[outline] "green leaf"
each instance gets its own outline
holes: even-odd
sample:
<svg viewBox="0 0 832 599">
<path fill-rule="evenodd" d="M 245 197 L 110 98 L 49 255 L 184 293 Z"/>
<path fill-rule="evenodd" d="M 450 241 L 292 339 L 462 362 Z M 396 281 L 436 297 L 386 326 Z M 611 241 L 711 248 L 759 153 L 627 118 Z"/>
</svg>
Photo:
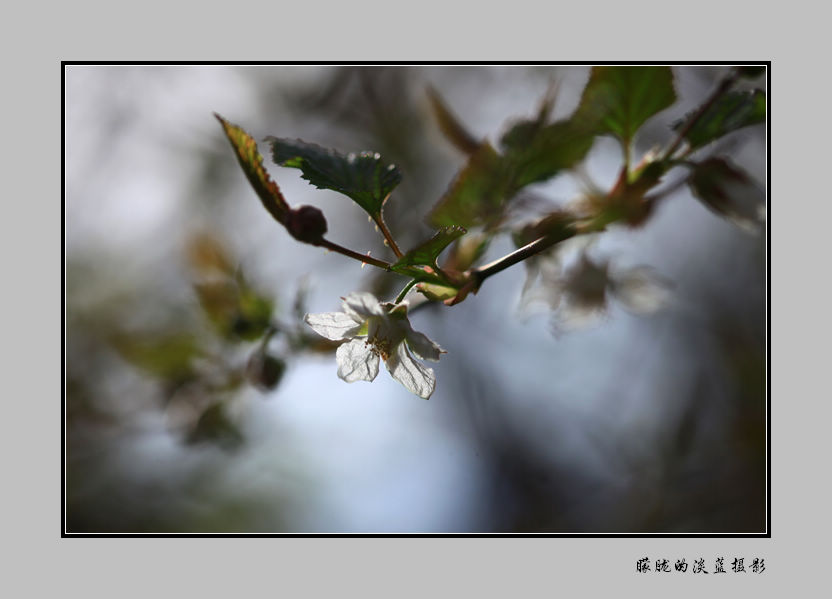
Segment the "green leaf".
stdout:
<svg viewBox="0 0 832 599">
<path fill-rule="evenodd" d="M 511 188 L 518 189 L 529 184 L 549 179 L 565 169 L 569 168 L 584 158 L 592 146 L 595 134 L 575 120 L 570 119 L 543 126 L 537 121 L 523 121 L 517 124 L 502 137 L 501 142 L 504 152 L 504 158 L 512 174 Z"/>
<path fill-rule="evenodd" d="M 434 226 L 439 227 L 457 225 L 467 227 L 488 224 L 500 216 L 507 196 L 511 190 L 511 177 L 502 158 L 489 143 L 485 142 L 469 158 L 468 162 L 458 174 L 449 188 L 432 210 L 429 216 L 429 222 Z"/>
<path fill-rule="evenodd" d="M 402 174 L 396 166 L 383 163 L 379 154 L 371 152 L 353 153 L 346 155 L 298 140 L 292 140 L 269 137 L 265 139 L 271 144 L 274 162 L 283 166 L 297 168 L 302 171 L 302 177 L 320 189 L 330 189 L 348 196 L 375 219 L 380 217 L 382 206 L 391 192 L 402 181 Z"/>
<path fill-rule="evenodd" d="M 257 194 L 266 210 L 280 223 L 285 223 L 290 209 L 276 183 L 271 180 L 262 163 L 262 157 L 258 150 L 255 140 L 241 128 L 228 122 L 215 112 L 216 117 L 222 126 L 226 135 L 235 151 L 239 162 L 247 178 Z"/>
<path fill-rule="evenodd" d="M 766 100 L 765 95 L 760 89 L 749 92 L 738 91 L 726 94 L 719 99 L 702 115 L 684 136 L 692 148 L 699 148 L 727 134 L 742 128 L 764 122 L 766 118 Z M 674 124 L 674 129 L 679 130 L 692 115 Z"/>
<path fill-rule="evenodd" d="M 468 231 L 462 227 L 454 226 L 444 228 L 436 233 L 432 238 L 422 243 L 405 253 L 392 267 L 394 271 L 399 267 L 422 265 L 430 266 L 434 268 L 438 268 L 436 261 L 440 253 L 452 242 L 462 236 Z"/>
<path fill-rule="evenodd" d="M 676 99 L 673 83 L 673 73 L 669 66 L 599 66 L 592 69 L 590 79 L 584 90 L 581 101 L 574 118 L 598 133 L 612 133 L 625 145 L 629 144 L 642 124 L 650 117 L 673 104 Z"/>
</svg>

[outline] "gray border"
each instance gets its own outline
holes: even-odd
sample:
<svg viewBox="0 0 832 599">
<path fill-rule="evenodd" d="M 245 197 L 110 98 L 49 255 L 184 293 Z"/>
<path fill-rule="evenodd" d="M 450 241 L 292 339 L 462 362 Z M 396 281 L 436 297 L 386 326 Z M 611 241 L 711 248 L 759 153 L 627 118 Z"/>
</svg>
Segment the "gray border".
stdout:
<svg viewBox="0 0 832 599">
<path fill-rule="evenodd" d="M 821 297 L 802 273 L 824 273 L 812 268 L 810 225 L 825 222 L 816 210 L 769 210 L 777 240 L 772 251 L 773 307 L 798 319 L 772 323 L 777 349 L 772 352 L 773 538 L 767 539 L 74 539 L 59 540 L 59 438 L 49 423 L 56 422 L 55 399 L 60 377 L 43 376 L 43 364 L 56 364 L 58 349 L 48 341 L 59 324 L 49 307 L 58 275 L 39 277 L 31 290 L 32 273 L 51 273 L 61 248 L 58 228 L 45 216 L 42 189 L 59 191 L 59 182 L 43 175 L 61 159 L 53 125 L 58 126 L 59 61 L 84 59 L 307 60 L 355 59 L 492 60 L 644 59 L 660 53 L 673 60 L 678 47 L 700 52 L 694 59 L 773 59 L 775 107 L 792 122 L 772 133 L 781 151 L 773 148 L 772 196 L 789 199 L 794 207 L 818 194 L 804 163 L 796 165 L 797 154 L 811 158 L 822 135 L 816 115 L 824 113 L 810 87 L 817 73 L 795 53 L 789 35 L 771 37 L 790 22 L 774 13 L 755 15 L 753 25 L 739 8 L 731 20 L 723 3 L 712 7 L 700 4 L 684 18 L 685 26 L 654 24 L 640 36 L 621 24 L 668 12 L 666 4 L 652 12 L 627 8 L 570 7 L 568 15 L 558 15 L 553 6 L 543 19 L 534 3 L 524 12 L 515 2 L 516 28 L 506 27 L 506 15 L 455 10 L 447 3 L 412 14 L 378 2 L 369 14 L 354 3 L 334 9 L 322 23 L 319 6 L 310 7 L 308 19 L 250 12 L 239 5 L 218 10 L 201 5 L 155 12 L 146 4 L 132 9 L 115 6 L 84 14 L 76 7 L 61 8 L 47 20 L 27 14 L 5 45 L 6 57 L 38 61 L 12 64 L 7 122 L 11 126 L 3 152 L 16 173 L 8 192 L 15 226 L 5 232 L 7 273 L 29 275 L 6 278 L 17 285 L 6 298 L 8 313 L 31 317 L 10 319 L 16 360 L 7 401 L 26 412 L 14 417 L 35 427 L 8 427 L 6 459 L 6 513 L 12 515 L 9 539 L 18 549 L 11 581 L 14 586 L 67 591 L 73 587 L 93 596 L 184 592 L 224 595 L 254 590 L 267 593 L 338 591 L 357 586 L 365 594 L 406 596 L 439 593 L 544 595 L 587 590 L 623 591 L 622 583 L 640 593 L 698 593 L 706 589 L 763 593 L 797 579 L 808 585 L 823 574 L 820 547 L 805 542 L 820 518 L 819 477 L 806 477 L 823 445 L 811 442 L 825 437 L 824 393 L 810 393 L 808 387 L 826 389 L 812 373 L 824 373 L 819 340 L 806 339 L 803 331 L 816 329 Z M 634 560 L 641 555 L 685 555 L 758 554 L 767 558 L 768 572 L 754 579 L 679 584 L 678 578 L 639 580 L 634 574 Z M 800 38 L 823 40 L 819 20 L 804 19 Z M 706 48 L 698 49 L 701 38 L 681 39 L 684 31 L 708 31 Z M 408 28 L 378 26 L 386 15 L 407 20 Z M 343 24 L 355 18 L 367 22 L 365 35 L 358 35 Z M 33 483 L 28 477 L 34 472 L 47 474 Z M 563 27 L 564 19 L 586 27 Z M 230 29 L 235 13 L 245 15 Z M 811 398 L 812 410 L 800 409 Z"/>
</svg>

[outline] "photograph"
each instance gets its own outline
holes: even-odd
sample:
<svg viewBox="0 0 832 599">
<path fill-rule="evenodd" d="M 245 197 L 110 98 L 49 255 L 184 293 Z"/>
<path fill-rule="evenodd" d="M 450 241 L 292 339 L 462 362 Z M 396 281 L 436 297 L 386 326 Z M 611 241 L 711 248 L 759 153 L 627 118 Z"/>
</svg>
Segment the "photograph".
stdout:
<svg viewBox="0 0 832 599">
<path fill-rule="evenodd" d="M 771 538 L 769 339 L 769 63 L 215 63 L 66 61 L 62 65 L 64 331 L 61 536 L 710 537 Z M 766 555 L 692 550 L 625 557 L 632 573 L 705 569 L 762 573 Z"/>
</svg>

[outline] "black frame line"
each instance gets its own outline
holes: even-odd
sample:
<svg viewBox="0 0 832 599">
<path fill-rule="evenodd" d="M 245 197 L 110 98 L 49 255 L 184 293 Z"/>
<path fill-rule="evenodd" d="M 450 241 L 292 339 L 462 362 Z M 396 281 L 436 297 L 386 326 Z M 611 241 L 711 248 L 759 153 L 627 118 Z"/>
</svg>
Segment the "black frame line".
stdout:
<svg viewBox="0 0 832 599">
<path fill-rule="evenodd" d="M 62 201 L 61 206 L 62 228 L 61 234 L 62 248 L 62 320 L 61 371 L 62 375 L 61 432 L 61 538 L 307 538 L 311 537 L 330 538 L 542 538 L 771 538 L 771 352 L 771 231 L 770 212 L 771 174 L 771 61 L 595 61 L 559 62 L 537 61 L 470 61 L 457 63 L 446 61 L 309 61 L 287 62 L 258 61 L 86 61 L 61 60 L 61 177 Z M 66 256 L 66 173 L 65 169 L 66 129 L 66 66 L 86 66 L 297 66 L 345 65 L 362 66 L 479 66 L 496 65 L 525 66 L 659 65 L 668 66 L 766 66 L 766 171 L 767 175 L 766 204 L 766 433 L 766 532 L 761 533 L 353 533 L 69 533 L 66 528 Z"/>
</svg>

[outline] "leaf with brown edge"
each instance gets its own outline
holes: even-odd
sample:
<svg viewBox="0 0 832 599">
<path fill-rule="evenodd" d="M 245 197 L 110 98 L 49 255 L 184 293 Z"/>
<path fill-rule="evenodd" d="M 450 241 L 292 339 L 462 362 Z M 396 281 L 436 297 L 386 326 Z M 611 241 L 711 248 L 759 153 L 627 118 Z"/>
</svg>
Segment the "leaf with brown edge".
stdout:
<svg viewBox="0 0 832 599">
<path fill-rule="evenodd" d="M 263 158 L 259 151 L 255 140 L 246 132 L 242 128 L 230 123 L 218 114 L 214 114 L 222 126 L 226 135 L 235 151 L 239 162 L 248 180 L 268 212 L 280 223 L 286 224 L 290 209 L 276 183 L 271 179 L 263 166 Z"/>
</svg>

